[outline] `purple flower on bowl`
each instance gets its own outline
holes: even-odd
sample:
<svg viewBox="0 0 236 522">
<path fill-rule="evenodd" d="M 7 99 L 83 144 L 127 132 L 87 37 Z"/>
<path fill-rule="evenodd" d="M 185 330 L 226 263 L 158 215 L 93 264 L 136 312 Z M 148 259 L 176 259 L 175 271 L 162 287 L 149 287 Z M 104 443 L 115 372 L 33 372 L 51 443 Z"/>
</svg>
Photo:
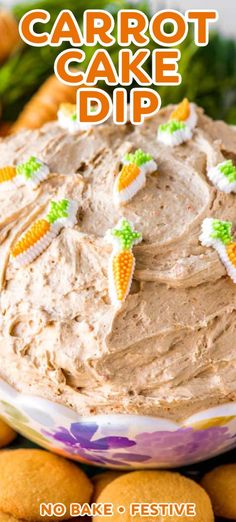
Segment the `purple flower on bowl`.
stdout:
<svg viewBox="0 0 236 522">
<path fill-rule="evenodd" d="M 227 427 L 213 427 L 201 430 L 195 430 L 190 427 L 171 431 L 156 431 L 152 433 L 142 433 L 137 435 L 135 439 L 139 451 L 144 451 L 147 446 L 153 459 L 161 464 L 166 465 L 178 466 L 183 464 L 183 462 L 191 462 L 212 457 L 221 447 L 226 448 L 230 447 L 234 444 L 235 440 L 229 432 Z"/>
<path fill-rule="evenodd" d="M 93 422 L 89 423 L 83 423 L 79 422 L 71 424 L 70 428 L 60 427 L 53 432 L 43 431 L 43 434 L 46 435 L 59 443 L 61 448 L 69 454 L 96 464 L 128 467 L 130 465 L 140 466 L 140 464 L 166 466 L 178 466 L 211 457 L 222 449 L 227 449 L 231 447 L 235 444 L 235 438 L 229 432 L 227 427 L 212 427 L 201 430 L 196 430 L 190 427 L 179 429 L 172 431 L 159 431 L 139 433 L 131 438 L 111 434 L 110 430 L 115 428 L 108 427 L 109 432 L 107 436 L 95 438 L 99 425 Z"/>
<path fill-rule="evenodd" d="M 126 437 L 116 436 L 110 436 L 99 438 L 94 440 L 93 438 L 99 427 L 96 423 L 91 423 L 87 424 L 83 423 L 72 423 L 69 429 L 63 427 L 59 427 L 58 430 L 51 433 L 47 431 L 43 431 L 44 435 L 51 437 L 56 441 L 62 443 L 63 449 L 72 454 L 80 456 L 84 459 L 95 463 L 117 465 L 116 451 L 130 449 L 131 447 L 136 445 L 136 442 Z M 127 461 L 131 461 L 134 460 L 142 462 L 150 457 L 146 455 L 131 454 L 125 453 L 124 455 Z M 118 459 L 122 462 L 122 456 Z"/>
</svg>

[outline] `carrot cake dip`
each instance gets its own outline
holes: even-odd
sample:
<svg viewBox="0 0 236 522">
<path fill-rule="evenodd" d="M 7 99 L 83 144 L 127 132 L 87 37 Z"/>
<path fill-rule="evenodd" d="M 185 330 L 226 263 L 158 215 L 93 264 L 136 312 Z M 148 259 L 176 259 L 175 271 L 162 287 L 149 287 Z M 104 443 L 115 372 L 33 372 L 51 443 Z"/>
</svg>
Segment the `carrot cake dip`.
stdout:
<svg viewBox="0 0 236 522">
<path fill-rule="evenodd" d="M 87 130 L 58 122 L 51 123 L 36 131 L 25 131 L 0 141 L 0 376 L 20 391 L 48 399 L 71 407 L 82 415 L 124 413 L 159 416 L 179 420 L 202 409 L 236 399 L 236 369 L 235 348 L 236 326 L 236 253 L 235 238 L 236 216 L 236 131 L 222 122 L 213 121 L 194 105 L 185 100 L 182 104 L 165 108 L 142 126 L 104 124 Z"/>
</svg>

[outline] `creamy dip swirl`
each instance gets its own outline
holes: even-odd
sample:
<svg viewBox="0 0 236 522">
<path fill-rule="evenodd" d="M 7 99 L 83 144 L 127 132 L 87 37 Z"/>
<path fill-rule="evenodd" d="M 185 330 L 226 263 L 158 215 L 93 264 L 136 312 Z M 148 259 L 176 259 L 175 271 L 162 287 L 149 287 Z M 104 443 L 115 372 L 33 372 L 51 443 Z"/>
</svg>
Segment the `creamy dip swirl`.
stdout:
<svg viewBox="0 0 236 522">
<path fill-rule="evenodd" d="M 202 220 L 211 216 L 236 222 L 236 195 L 218 192 L 206 176 L 207 169 L 225 159 L 236 159 L 236 132 L 223 122 L 214 122 L 198 109 L 198 124 L 191 141 L 174 149 L 155 141 L 158 124 L 166 122 L 173 107 L 168 107 L 139 127 L 105 124 L 89 131 L 69 135 L 55 123 L 48 124 L 38 131 L 27 131 L 0 141 L 0 166 L 16 164 L 33 154 L 49 164 L 51 176 L 35 190 L 25 186 L 0 194 L 0 276 L 1 280 L 0 321 L 0 375 L 20 391 L 40 396 L 70 406 L 83 415 L 99 413 L 134 413 L 163 416 L 178 420 L 205 407 L 236 399 L 236 288 L 214 250 L 200 245 L 199 237 Z M 11 245 L 36 218 L 43 216 L 50 199 L 68 197 L 79 201 L 78 224 L 72 229 L 63 229 L 46 251 L 27 267 L 15 268 L 9 257 Z M 143 235 L 143 242 L 134 248 L 136 270 L 130 294 L 119 311 L 111 305 L 108 292 L 108 264 L 111 248 L 104 238 L 106 231 L 115 225 L 122 215 L 132 222 Z M 113 186 L 124 153 L 140 148 L 153 155 L 159 169 L 147 177 L 146 186 L 121 210 L 113 205 Z"/>
</svg>

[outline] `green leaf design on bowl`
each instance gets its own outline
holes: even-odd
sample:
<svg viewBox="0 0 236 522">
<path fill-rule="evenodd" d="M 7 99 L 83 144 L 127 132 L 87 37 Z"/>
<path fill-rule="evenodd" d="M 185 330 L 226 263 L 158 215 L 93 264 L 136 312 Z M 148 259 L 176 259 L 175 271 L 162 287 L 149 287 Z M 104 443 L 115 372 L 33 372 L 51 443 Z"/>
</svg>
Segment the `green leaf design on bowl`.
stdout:
<svg viewBox="0 0 236 522">
<path fill-rule="evenodd" d="M 9 403 L 4 401 L 0 401 L 4 409 L 4 412 L 9 416 L 16 422 L 20 422 L 22 424 L 27 424 L 29 423 L 29 419 L 22 413 L 17 409 Z"/>
</svg>

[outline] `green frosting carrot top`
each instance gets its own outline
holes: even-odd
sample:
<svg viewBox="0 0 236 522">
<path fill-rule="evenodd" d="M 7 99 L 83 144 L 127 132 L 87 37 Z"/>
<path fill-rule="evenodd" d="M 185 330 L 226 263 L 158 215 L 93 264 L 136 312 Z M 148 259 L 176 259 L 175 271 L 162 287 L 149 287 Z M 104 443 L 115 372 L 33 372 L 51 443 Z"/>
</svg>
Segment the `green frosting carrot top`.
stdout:
<svg viewBox="0 0 236 522">
<path fill-rule="evenodd" d="M 36 172 L 37 172 L 42 165 L 34 156 L 31 156 L 26 162 L 21 164 L 17 165 L 16 169 L 17 175 L 21 175 L 25 177 L 27 179 L 31 179 L 35 173 Z"/>
<path fill-rule="evenodd" d="M 179 130 L 182 130 L 186 128 L 186 124 L 180 121 L 175 120 L 171 120 L 166 123 L 159 126 L 160 131 L 170 133 L 168 134 L 172 134 L 175 132 Z"/>
<path fill-rule="evenodd" d="M 149 161 L 153 160 L 153 158 L 150 154 L 146 153 L 141 149 L 139 149 L 134 152 L 135 153 L 128 153 L 124 156 L 124 160 L 130 163 L 133 163 L 137 165 L 137 166 L 141 166 L 145 163 Z"/>
<path fill-rule="evenodd" d="M 227 244 L 231 243 L 233 241 L 232 230 L 232 222 L 227 221 L 215 220 L 214 220 L 212 224 L 213 232 L 212 231 L 211 236 L 213 239 L 217 239 L 221 241 L 222 243 Z"/>
<path fill-rule="evenodd" d="M 141 238 L 141 234 L 135 231 L 134 230 L 131 224 L 125 219 L 123 219 L 120 224 L 120 228 L 116 228 L 112 229 L 111 233 L 114 237 L 119 239 L 122 249 L 123 250 L 130 250 L 134 244 L 140 240 Z"/>
<path fill-rule="evenodd" d="M 219 170 L 221 171 L 223 175 L 227 177 L 229 182 L 232 183 L 236 181 L 236 168 L 233 163 L 232 160 L 228 160 L 221 165 L 219 166 Z"/>
<path fill-rule="evenodd" d="M 55 223 L 58 219 L 63 218 L 67 218 L 68 216 L 68 211 L 70 202 L 66 199 L 61 200 L 57 202 L 53 201 L 50 202 L 50 208 L 49 212 L 46 217 L 46 218 L 51 224 Z"/>
</svg>

